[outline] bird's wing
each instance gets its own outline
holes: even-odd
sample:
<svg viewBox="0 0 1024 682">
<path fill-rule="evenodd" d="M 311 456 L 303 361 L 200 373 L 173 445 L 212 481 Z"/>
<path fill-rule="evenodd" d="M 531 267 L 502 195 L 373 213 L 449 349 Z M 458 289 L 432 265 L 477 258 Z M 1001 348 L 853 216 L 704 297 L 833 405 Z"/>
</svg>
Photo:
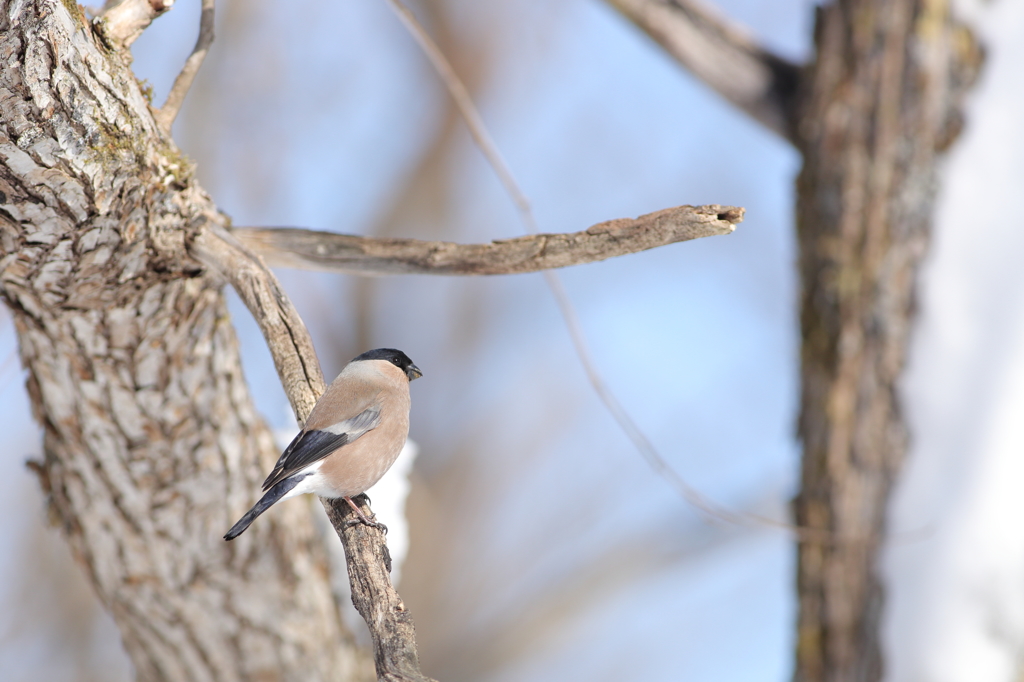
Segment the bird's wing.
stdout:
<svg viewBox="0 0 1024 682">
<path fill-rule="evenodd" d="M 300 432 L 284 451 L 263 485 L 264 492 L 279 482 L 329 455 L 344 445 L 352 442 L 367 432 L 377 427 L 382 419 L 379 405 L 373 405 L 351 418 L 332 425 L 329 430 L 312 430 Z"/>
</svg>

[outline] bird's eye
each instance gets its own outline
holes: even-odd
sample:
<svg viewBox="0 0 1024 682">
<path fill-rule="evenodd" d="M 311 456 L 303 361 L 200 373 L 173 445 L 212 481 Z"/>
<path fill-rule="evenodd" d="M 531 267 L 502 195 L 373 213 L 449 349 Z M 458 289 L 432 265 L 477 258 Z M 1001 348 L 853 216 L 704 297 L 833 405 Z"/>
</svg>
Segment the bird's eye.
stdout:
<svg viewBox="0 0 1024 682">
<path fill-rule="evenodd" d="M 396 358 L 392 360 L 395 365 L 400 367 L 400 363 L 401 364 L 399 359 Z"/>
</svg>

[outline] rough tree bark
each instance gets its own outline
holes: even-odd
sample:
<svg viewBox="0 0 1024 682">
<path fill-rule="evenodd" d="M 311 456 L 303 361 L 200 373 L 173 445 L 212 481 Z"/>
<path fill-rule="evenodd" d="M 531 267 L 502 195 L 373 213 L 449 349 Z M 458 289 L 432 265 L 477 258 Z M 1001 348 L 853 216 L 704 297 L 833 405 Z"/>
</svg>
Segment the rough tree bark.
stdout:
<svg viewBox="0 0 1024 682">
<path fill-rule="evenodd" d="M 167 136 L 173 107 L 157 119 L 131 72 L 125 48 L 170 3 L 130 0 L 108 3 L 108 16 L 89 24 L 75 3 L 52 0 L 0 0 L 0 292 L 13 313 L 35 416 L 44 427 L 44 460 L 34 465 L 74 553 L 115 618 L 139 680 L 189 681 L 373 679 L 373 661 L 341 626 L 328 583 L 326 559 L 306 504 L 288 502 L 231 544 L 222 542 L 222 533 L 248 506 L 278 454 L 249 397 L 221 288 L 229 280 L 257 316 L 298 417 L 303 419 L 324 384 L 306 330 L 264 264 L 228 233 L 227 221 L 194 180 L 191 166 Z M 363 550 L 360 570 L 376 582 L 366 609 L 400 640 L 374 634 L 380 679 L 402 679 L 416 661 L 407 614 L 372 557 L 373 541 L 342 529 L 346 550 Z M 648 225 L 616 246 L 615 255 L 674 241 L 675 223 Z M 742 217 L 742 208 L 714 207 L 703 217 L 706 234 L 729 233 Z M 376 244 L 373 258 L 398 262 L 405 256 L 395 245 Z M 586 239 L 576 254 L 560 254 L 560 266 L 594 259 Z M 380 672 L 382 661 L 399 672 Z M 196 53 L 209 46 L 201 37 Z"/>
<path fill-rule="evenodd" d="M 204 272 L 186 251 L 199 223 L 225 221 L 192 178 L 189 164 L 155 126 L 150 109 L 121 54 L 99 42 L 74 3 L 38 2 L 0 3 L 0 203 L 0 286 L 14 317 L 35 415 L 44 427 L 44 460 L 39 467 L 54 508 L 71 546 L 118 625 L 139 680 L 274 680 L 287 670 L 294 679 L 371 679 L 371 663 L 341 628 L 324 568 L 323 547 L 313 533 L 308 505 L 288 505 L 230 546 L 218 537 L 248 507 L 264 473 L 277 457 L 273 442 L 250 402 L 218 277 Z"/>
<path fill-rule="evenodd" d="M 859 0 L 829 5 L 818 12 L 815 41 L 818 56 L 806 72 L 795 130 L 804 165 L 797 182 L 797 221 L 801 271 L 802 393 L 799 431 L 804 447 L 802 487 L 794 505 L 798 524 L 831 532 L 831 542 L 804 540 L 799 546 L 798 585 L 800 600 L 796 679 L 800 681 L 875 682 L 883 675 L 879 636 L 882 589 L 875 567 L 884 530 L 887 502 L 907 448 L 907 431 L 897 395 L 912 321 L 918 266 L 928 244 L 936 189 L 938 156 L 960 132 L 962 99 L 981 60 L 971 34 L 953 20 L 948 3 L 919 0 Z"/>
<path fill-rule="evenodd" d="M 797 214 L 801 280 L 802 388 L 799 434 L 804 446 L 801 489 L 794 503 L 797 524 L 809 530 L 801 534 L 798 558 L 799 615 L 795 678 L 799 682 L 877 682 L 883 671 L 878 637 L 883 593 L 875 568 L 884 532 L 887 501 L 907 448 L 907 434 L 897 395 L 911 324 L 918 265 L 927 247 L 936 184 L 937 158 L 960 132 L 962 101 L 981 63 L 980 52 L 970 33 L 953 19 L 948 2 L 920 0 L 842 0 L 818 9 L 815 37 L 816 57 L 801 70 L 755 46 L 750 38 L 693 0 L 608 0 L 715 90 L 797 146 L 805 161 L 797 183 Z M 709 51 L 696 50 L 690 35 L 703 30 L 714 54 L 722 54 L 729 70 L 708 63 Z"/>
</svg>

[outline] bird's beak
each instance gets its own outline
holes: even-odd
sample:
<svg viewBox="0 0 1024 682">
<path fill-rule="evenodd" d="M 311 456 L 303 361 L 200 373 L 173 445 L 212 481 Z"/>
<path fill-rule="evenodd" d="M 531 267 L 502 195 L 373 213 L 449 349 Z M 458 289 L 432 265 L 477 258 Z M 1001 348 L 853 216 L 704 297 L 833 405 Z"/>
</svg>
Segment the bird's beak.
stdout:
<svg viewBox="0 0 1024 682">
<path fill-rule="evenodd" d="M 410 382 L 422 376 L 422 371 L 414 364 L 410 364 L 407 369 L 406 372 Z"/>
</svg>

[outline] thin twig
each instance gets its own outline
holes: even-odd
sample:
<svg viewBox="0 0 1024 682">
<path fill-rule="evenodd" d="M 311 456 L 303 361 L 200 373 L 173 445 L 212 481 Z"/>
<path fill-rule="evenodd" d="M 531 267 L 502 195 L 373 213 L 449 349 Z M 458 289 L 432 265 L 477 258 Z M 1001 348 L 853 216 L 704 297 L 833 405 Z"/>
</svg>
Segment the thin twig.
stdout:
<svg viewBox="0 0 1024 682">
<path fill-rule="evenodd" d="M 154 112 L 154 118 L 164 134 L 170 136 L 172 127 L 175 120 L 214 39 L 215 0 L 202 0 L 202 7 L 199 34 L 194 48 L 176 79 L 163 106 Z"/>
<path fill-rule="evenodd" d="M 519 211 L 527 232 L 535 234 L 539 232 L 531 205 L 493 141 L 468 92 L 441 50 L 411 12 L 398 0 L 386 0 L 423 50 L 443 81 L 465 121 L 473 138 L 494 170 Z M 556 274 L 545 270 L 544 275 L 565 321 L 578 357 L 593 388 L 622 430 L 657 473 L 667 479 L 671 468 L 659 454 L 606 384 L 591 358 L 583 332 L 572 304 Z M 723 517 L 718 509 L 708 504 L 703 496 L 674 474 L 670 479 L 685 499 L 698 509 L 713 517 Z"/>
<path fill-rule="evenodd" d="M 438 73 L 466 123 L 472 137 L 487 159 L 516 206 L 528 233 L 535 234 L 540 232 L 532 211 L 530 203 L 516 181 L 510 169 L 490 135 L 468 91 L 437 44 L 433 40 L 409 9 L 399 0 L 386 0 L 403 24 L 423 50 L 428 59 Z"/>
<path fill-rule="evenodd" d="M 466 244 L 408 239 L 366 237 L 292 228 L 234 228 L 231 233 L 241 242 L 262 256 L 272 266 L 366 275 L 422 274 L 445 275 L 502 275 L 532 272 L 592 262 L 697 238 L 731 233 L 742 219 L 745 210 L 735 207 L 711 205 L 698 207 L 684 206 L 666 209 L 637 218 L 607 221 L 576 233 L 538 234 L 483 244 Z"/>
<path fill-rule="evenodd" d="M 826 542 L 835 541 L 831 533 L 818 529 L 797 527 L 788 523 L 745 512 L 732 511 L 710 500 L 682 478 L 657 450 L 608 386 L 591 358 L 583 330 L 571 301 L 556 273 L 545 269 L 543 274 L 565 321 L 578 357 L 595 392 L 619 426 L 651 468 L 677 491 L 683 499 L 709 519 L 738 524 L 754 523 L 785 529 L 804 537 Z M 411 12 L 398 0 L 387 0 L 434 66 L 457 106 L 481 151 L 495 171 L 518 210 L 528 232 L 538 233 L 537 225 L 530 203 L 494 144 L 468 92 L 440 49 Z"/>
</svg>

